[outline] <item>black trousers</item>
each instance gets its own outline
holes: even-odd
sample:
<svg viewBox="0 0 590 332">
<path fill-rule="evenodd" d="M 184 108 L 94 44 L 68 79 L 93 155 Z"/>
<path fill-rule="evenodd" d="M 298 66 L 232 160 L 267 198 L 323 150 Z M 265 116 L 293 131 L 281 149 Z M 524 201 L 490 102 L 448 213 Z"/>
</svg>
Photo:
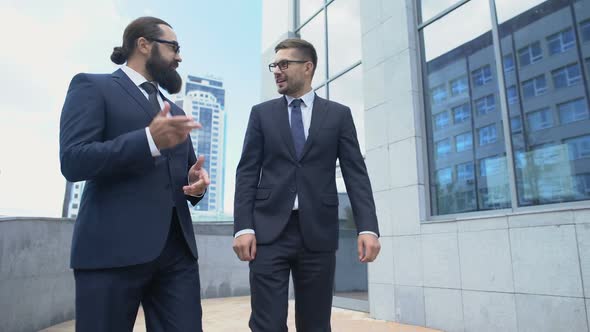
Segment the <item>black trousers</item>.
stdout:
<svg viewBox="0 0 590 332">
<path fill-rule="evenodd" d="M 258 246 L 255 260 L 250 262 L 250 278 L 252 314 L 249 323 L 251 330 L 255 332 L 278 332 L 287 331 L 287 325 L 289 276 L 292 272 L 295 296 L 295 311 L 296 331 L 301 332 L 326 332 L 331 331 L 330 323 L 335 267 L 335 252 L 312 252 L 305 248 L 299 228 L 299 215 L 295 210 L 291 216 L 287 226 L 279 238 L 271 244 Z"/>
<path fill-rule="evenodd" d="M 118 268 L 86 270 L 77 269 L 74 271 L 76 286 L 76 332 L 132 332 L 140 303 L 144 308 L 147 332 L 173 332 L 202 331 L 202 311 L 200 301 L 200 284 L 197 260 L 192 255 L 182 234 L 177 216 L 173 213 L 171 226 L 165 247 L 159 257 L 150 263 Z"/>
</svg>

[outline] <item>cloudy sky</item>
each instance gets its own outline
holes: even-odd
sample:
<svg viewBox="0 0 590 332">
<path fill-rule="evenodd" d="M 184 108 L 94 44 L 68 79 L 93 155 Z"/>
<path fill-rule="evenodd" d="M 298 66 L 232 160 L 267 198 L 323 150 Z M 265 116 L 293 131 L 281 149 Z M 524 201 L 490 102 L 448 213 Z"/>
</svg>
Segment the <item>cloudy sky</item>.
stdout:
<svg viewBox="0 0 590 332">
<path fill-rule="evenodd" d="M 66 183 L 59 170 L 58 146 L 59 116 L 70 79 L 78 72 L 108 73 L 118 69 L 109 59 L 113 47 L 120 45 L 124 28 L 134 18 L 146 15 L 158 16 L 171 24 L 177 33 L 182 49 L 183 61 L 179 69 L 180 74 L 212 75 L 223 79 L 226 89 L 226 110 L 228 114 L 228 140 L 226 186 L 226 209 L 231 208 L 235 171 L 247 119 L 251 106 L 260 101 L 260 72 L 261 0 L 225 0 L 221 1 L 199 0 L 173 1 L 129 0 L 61 0 L 53 1 L 31 0 L 2 0 L 0 4 L 0 20 L 5 28 L 0 55 L 0 140 L 0 215 L 60 216 Z"/>
</svg>

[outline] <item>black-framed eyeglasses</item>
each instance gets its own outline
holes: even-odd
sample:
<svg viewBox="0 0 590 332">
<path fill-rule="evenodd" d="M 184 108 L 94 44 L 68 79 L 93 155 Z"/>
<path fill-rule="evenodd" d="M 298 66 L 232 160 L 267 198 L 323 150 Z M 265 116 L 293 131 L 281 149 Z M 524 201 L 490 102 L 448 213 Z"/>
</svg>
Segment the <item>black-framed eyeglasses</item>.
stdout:
<svg viewBox="0 0 590 332">
<path fill-rule="evenodd" d="M 173 51 L 177 54 L 179 54 L 180 50 L 180 46 L 178 42 L 176 41 L 172 41 L 154 38 L 145 38 L 147 39 L 155 42 L 167 44 L 172 46 Z"/>
<path fill-rule="evenodd" d="M 280 61 L 275 63 L 271 63 L 268 65 L 270 73 L 271 71 L 272 73 L 277 66 L 281 71 L 288 69 L 289 63 L 305 63 L 309 61 L 310 60 L 282 60 Z"/>
</svg>

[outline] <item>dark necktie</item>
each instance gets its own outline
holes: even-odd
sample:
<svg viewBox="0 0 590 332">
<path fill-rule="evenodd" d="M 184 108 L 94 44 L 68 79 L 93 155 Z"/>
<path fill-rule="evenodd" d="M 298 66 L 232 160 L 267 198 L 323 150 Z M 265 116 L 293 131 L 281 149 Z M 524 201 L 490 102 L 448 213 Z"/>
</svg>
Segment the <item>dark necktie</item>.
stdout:
<svg viewBox="0 0 590 332">
<path fill-rule="evenodd" d="M 291 132 L 297 158 L 300 159 L 306 139 L 305 136 L 303 123 L 302 116 L 301 107 L 302 99 L 294 99 L 291 103 Z"/>
<path fill-rule="evenodd" d="M 156 86 L 152 83 L 147 81 L 141 84 L 140 83 L 140 87 L 144 89 L 148 94 L 148 98 L 151 105 L 156 115 L 161 110 L 160 107 L 157 97 L 157 95 L 158 91 Z"/>
</svg>

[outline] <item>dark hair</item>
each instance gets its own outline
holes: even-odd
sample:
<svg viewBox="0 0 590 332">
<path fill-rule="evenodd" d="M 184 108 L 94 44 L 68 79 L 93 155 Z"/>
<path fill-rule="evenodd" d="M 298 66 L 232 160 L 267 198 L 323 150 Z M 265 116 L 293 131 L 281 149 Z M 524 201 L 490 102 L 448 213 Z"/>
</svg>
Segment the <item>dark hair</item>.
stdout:
<svg viewBox="0 0 590 332">
<path fill-rule="evenodd" d="M 282 49 L 297 49 L 300 53 L 306 60 L 310 60 L 314 66 L 313 71 L 314 73 L 317 66 L 317 54 L 315 49 L 313 45 L 305 40 L 301 39 L 294 38 L 290 38 L 282 41 L 277 45 L 275 47 L 275 53 Z"/>
<path fill-rule="evenodd" d="M 158 18 L 152 17 L 140 17 L 131 22 L 126 28 L 123 35 L 123 42 L 122 46 L 114 47 L 113 52 L 111 55 L 111 60 L 116 64 L 121 64 L 125 63 L 130 55 L 132 54 L 136 47 L 137 38 L 144 37 L 148 39 L 153 38 L 158 38 L 162 35 L 162 31 L 159 25 L 162 24 L 171 27 L 168 23 Z"/>
</svg>

